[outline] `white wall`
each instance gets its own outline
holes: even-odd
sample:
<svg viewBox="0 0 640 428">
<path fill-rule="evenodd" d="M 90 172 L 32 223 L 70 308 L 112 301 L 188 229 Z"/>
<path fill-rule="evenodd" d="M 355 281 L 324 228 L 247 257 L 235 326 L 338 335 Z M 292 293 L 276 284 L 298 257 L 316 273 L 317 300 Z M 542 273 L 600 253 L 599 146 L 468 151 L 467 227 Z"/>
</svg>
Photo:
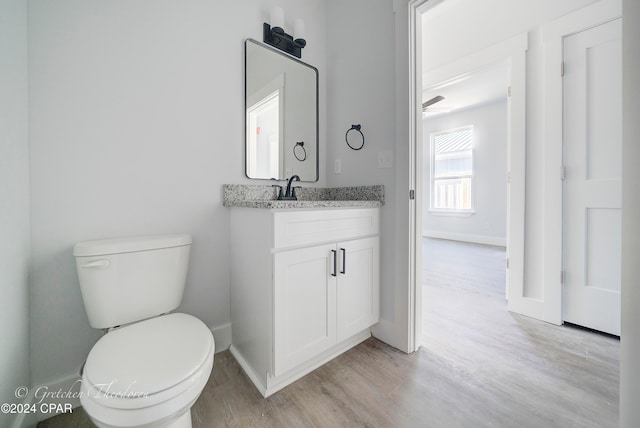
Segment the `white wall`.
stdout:
<svg viewBox="0 0 640 428">
<path fill-rule="evenodd" d="M 505 99 L 423 120 L 422 159 L 423 197 L 423 236 L 427 236 L 496 245 L 506 245 L 506 208 L 507 188 L 506 184 L 507 168 L 507 103 Z M 430 134 L 473 124 L 474 210 L 471 216 L 454 216 L 430 212 Z"/>
<path fill-rule="evenodd" d="M 392 0 L 328 0 L 327 5 L 327 63 L 328 69 L 327 92 L 327 162 L 326 173 L 328 186 L 374 185 L 384 184 L 386 202 L 381 211 L 381 310 L 382 328 L 391 329 L 395 318 L 395 235 L 394 226 L 397 197 L 395 190 L 395 168 L 377 168 L 379 151 L 391 150 L 395 154 L 396 142 L 395 129 L 395 40 L 394 36 L 395 18 Z M 361 124 L 366 146 L 357 151 L 350 149 L 345 142 L 345 134 L 352 124 Z M 334 173 L 334 163 L 337 158 L 342 163 L 342 173 Z M 386 337 L 385 333 L 378 331 L 374 334 Z"/>
<path fill-rule="evenodd" d="M 285 9 L 286 29 L 291 29 L 297 16 L 305 20 L 308 44 L 302 58 L 320 70 L 320 146 L 324 147 L 326 48 L 326 11 L 324 1 L 198 0 L 111 0 L 30 0 L 29 5 L 29 91 L 33 277 L 32 282 L 32 371 L 34 384 L 47 384 L 75 374 L 100 334 L 89 326 L 81 299 L 71 248 L 78 241 L 113 236 L 181 232 L 192 233 L 193 243 L 186 289 L 181 310 L 199 317 L 216 331 L 229 333 L 229 212 L 222 206 L 222 183 L 265 183 L 244 179 L 244 116 L 243 83 L 244 39 L 262 39 L 262 22 L 269 20 L 270 5 L 277 3 Z M 324 162 L 321 162 L 321 180 L 317 185 L 324 185 Z"/>
<path fill-rule="evenodd" d="M 521 33 L 529 32 L 529 49 L 527 53 L 527 106 L 526 165 L 525 276 L 524 285 L 525 297 L 543 299 L 544 274 L 544 231 L 545 197 L 544 188 L 545 178 L 544 147 L 545 143 L 544 120 L 545 87 L 544 76 L 544 48 L 539 27 L 544 24 L 573 11 L 595 2 L 595 0 L 569 0 L 561 2 L 546 0 L 534 2 L 523 0 L 489 0 L 482 2 L 471 0 L 446 0 L 423 16 L 423 69 L 427 71 L 467 56 L 471 53 L 493 45 Z"/>
<path fill-rule="evenodd" d="M 640 194 L 636 184 L 640 182 L 640 170 L 638 166 L 640 159 L 640 145 L 637 140 L 640 133 L 640 84 L 637 78 L 640 74 L 640 56 L 638 52 L 638 42 L 640 38 L 640 3 L 635 0 L 623 0 L 623 144 L 622 207 L 622 301 L 620 391 L 620 428 L 630 428 L 640 426 L 640 407 L 637 402 L 640 395 L 640 314 L 638 310 L 640 304 L 640 265 L 637 258 L 640 253 L 640 227 L 638 223 L 640 216 Z"/>
<path fill-rule="evenodd" d="M 27 88 L 27 9 L 24 0 L 0 0 L 0 90 L 0 287 L 2 294 L 0 301 L 0 377 L 0 403 L 18 403 L 22 401 L 15 397 L 16 388 L 23 386 L 30 387 L 29 356 L 29 289 L 28 280 L 29 258 L 29 185 Z M 16 415 L 0 413 L 0 426 L 9 426 Z"/>
</svg>

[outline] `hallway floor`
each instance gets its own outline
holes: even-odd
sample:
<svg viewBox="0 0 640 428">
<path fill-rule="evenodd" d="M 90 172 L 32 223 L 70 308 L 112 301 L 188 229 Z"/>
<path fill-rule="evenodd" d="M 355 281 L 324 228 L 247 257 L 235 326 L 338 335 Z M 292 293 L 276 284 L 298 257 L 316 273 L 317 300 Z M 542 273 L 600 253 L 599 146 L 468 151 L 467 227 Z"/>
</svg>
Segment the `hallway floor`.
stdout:
<svg viewBox="0 0 640 428">
<path fill-rule="evenodd" d="M 566 427 L 618 427 L 619 375 L 619 339 L 570 326 L 556 326 L 508 312 L 505 297 L 505 248 L 425 238 L 423 244 L 423 347 L 449 367 L 449 379 L 454 379 L 459 388 L 442 388 L 452 394 L 451 399 L 463 403 L 456 419 L 460 426 L 475 426 Z"/>
</svg>

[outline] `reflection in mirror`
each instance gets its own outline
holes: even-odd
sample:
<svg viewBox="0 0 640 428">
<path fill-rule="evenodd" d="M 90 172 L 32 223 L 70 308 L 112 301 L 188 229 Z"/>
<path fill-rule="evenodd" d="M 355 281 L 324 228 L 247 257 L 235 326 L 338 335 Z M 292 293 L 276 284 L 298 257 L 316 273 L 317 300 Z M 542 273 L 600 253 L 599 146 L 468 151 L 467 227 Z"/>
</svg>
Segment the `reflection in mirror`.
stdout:
<svg viewBox="0 0 640 428">
<path fill-rule="evenodd" d="M 283 75 L 253 94 L 247 95 L 247 106 L 246 110 L 247 130 L 254 130 L 254 132 L 247 132 L 247 145 L 246 149 L 247 163 L 247 175 L 252 178 L 279 177 L 284 174 L 283 165 L 280 161 L 280 137 L 281 119 L 283 115 Z"/>
<path fill-rule="evenodd" d="M 246 172 L 248 178 L 284 180 L 293 175 L 298 175 L 302 181 L 318 181 L 318 104 L 317 69 L 250 39 L 245 42 Z M 300 155 L 302 147 L 305 156 Z"/>
</svg>

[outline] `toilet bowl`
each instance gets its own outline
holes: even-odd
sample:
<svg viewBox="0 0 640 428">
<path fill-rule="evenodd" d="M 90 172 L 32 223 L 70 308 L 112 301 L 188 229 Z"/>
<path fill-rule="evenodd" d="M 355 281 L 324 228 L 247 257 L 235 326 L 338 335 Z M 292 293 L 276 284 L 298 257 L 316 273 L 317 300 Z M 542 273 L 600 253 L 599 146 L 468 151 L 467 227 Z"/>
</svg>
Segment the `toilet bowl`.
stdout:
<svg viewBox="0 0 640 428">
<path fill-rule="evenodd" d="M 210 329 L 196 317 L 182 313 L 165 313 L 178 306 L 181 301 L 191 240 L 189 235 L 172 235 L 168 236 L 92 241 L 76 244 L 74 251 L 83 298 L 91 326 L 109 330 L 89 352 L 82 374 L 80 401 L 88 415 L 98 427 L 154 427 L 191 428 L 190 409 L 200 395 L 209 378 L 213 366 L 215 343 Z"/>
<path fill-rule="evenodd" d="M 175 423 L 186 413 L 189 417 L 189 410 L 206 384 L 212 369 L 215 346 L 211 332 L 199 319 L 186 314 L 174 313 L 139 322 L 113 331 L 99 340 L 90 352 L 83 370 L 81 389 L 81 403 L 94 422 L 101 427 L 191 427 L 190 421 L 181 424 Z"/>
</svg>

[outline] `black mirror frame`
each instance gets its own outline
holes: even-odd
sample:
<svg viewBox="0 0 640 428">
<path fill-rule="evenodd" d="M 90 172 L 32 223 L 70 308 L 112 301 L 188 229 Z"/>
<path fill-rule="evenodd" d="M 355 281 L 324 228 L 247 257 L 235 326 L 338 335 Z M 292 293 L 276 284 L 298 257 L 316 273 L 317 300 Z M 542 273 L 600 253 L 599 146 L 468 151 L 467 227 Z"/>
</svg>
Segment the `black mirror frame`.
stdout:
<svg viewBox="0 0 640 428">
<path fill-rule="evenodd" d="M 244 141 L 244 150 L 243 150 L 245 161 L 244 173 L 247 178 L 254 180 L 267 180 L 274 181 L 274 178 L 262 178 L 250 177 L 248 173 L 249 167 L 247 153 L 247 135 L 246 135 L 247 121 L 247 47 L 249 43 L 252 43 L 290 60 L 294 61 L 311 69 L 315 74 L 315 95 L 316 99 L 315 106 L 315 151 L 316 155 L 315 168 L 315 177 L 312 181 L 304 179 L 299 181 L 306 182 L 315 182 L 319 181 L 319 160 L 320 152 L 319 129 L 319 73 L 317 68 L 277 49 L 253 39 L 250 38 L 245 40 L 244 59 L 244 84 L 243 88 L 244 104 L 244 132 L 245 136 Z M 286 177 L 275 179 L 275 181 L 283 181 L 287 179 Z M 308 147 L 308 142 L 304 142 Z"/>
</svg>

